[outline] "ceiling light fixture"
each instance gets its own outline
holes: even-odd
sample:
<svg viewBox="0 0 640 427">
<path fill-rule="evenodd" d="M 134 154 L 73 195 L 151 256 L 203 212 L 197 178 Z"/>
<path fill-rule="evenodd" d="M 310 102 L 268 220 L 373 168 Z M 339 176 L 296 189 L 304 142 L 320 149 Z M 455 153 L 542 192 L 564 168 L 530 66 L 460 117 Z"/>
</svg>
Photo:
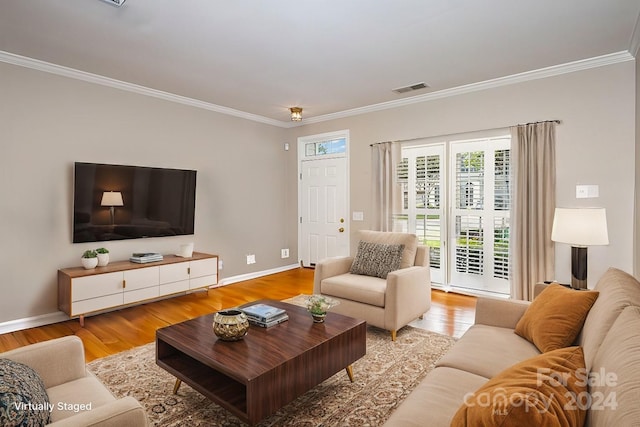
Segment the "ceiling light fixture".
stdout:
<svg viewBox="0 0 640 427">
<path fill-rule="evenodd" d="M 292 107 L 290 108 L 291 114 L 291 120 L 294 121 L 301 121 L 302 119 L 302 113 L 303 109 L 299 107 Z"/>
</svg>

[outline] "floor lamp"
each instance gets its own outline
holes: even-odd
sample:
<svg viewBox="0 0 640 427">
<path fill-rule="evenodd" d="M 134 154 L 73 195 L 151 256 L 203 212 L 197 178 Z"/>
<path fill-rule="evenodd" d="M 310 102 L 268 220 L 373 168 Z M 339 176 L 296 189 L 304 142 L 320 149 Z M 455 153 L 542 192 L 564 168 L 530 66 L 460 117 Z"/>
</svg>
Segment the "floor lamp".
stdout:
<svg viewBox="0 0 640 427">
<path fill-rule="evenodd" d="M 587 289 L 587 247 L 595 245 L 609 245 L 605 208 L 556 208 L 555 212 L 551 238 L 555 242 L 571 244 L 571 286 L 575 289 Z"/>
</svg>

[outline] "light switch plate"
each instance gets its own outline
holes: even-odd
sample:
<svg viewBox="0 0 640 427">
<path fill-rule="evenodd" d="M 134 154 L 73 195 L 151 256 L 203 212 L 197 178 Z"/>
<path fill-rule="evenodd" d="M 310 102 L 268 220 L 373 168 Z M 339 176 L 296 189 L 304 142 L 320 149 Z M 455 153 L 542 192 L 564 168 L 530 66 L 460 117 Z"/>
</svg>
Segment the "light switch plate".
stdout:
<svg viewBox="0 0 640 427">
<path fill-rule="evenodd" d="M 599 185 L 576 185 L 576 198 L 595 198 L 599 197 Z"/>
</svg>

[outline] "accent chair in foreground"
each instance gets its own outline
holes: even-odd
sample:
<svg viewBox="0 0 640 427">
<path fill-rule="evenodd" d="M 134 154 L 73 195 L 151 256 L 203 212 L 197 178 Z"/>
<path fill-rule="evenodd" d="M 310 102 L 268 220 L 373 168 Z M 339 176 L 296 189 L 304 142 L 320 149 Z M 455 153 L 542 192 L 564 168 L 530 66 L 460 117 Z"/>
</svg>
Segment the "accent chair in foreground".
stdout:
<svg viewBox="0 0 640 427">
<path fill-rule="evenodd" d="M 136 427 L 149 425 L 145 411 L 137 400 L 129 396 L 117 400 L 98 379 L 86 369 L 83 343 L 78 336 L 67 336 L 22 347 L 0 354 L 0 359 L 3 363 L 1 374 L 12 380 L 16 390 L 6 390 L 7 383 L 3 384 L 3 392 L 7 392 L 7 398 L 20 400 L 26 405 L 16 404 L 24 410 L 19 416 L 46 416 L 48 425 L 59 427 L 66 426 Z M 29 402 L 33 409 L 38 409 L 38 404 L 51 409 L 46 411 L 29 411 Z M 3 398 L 3 403 L 9 403 L 8 410 L 16 410 L 16 405 Z M 40 402 L 31 401 L 30 396 L 39 395 L 44 400 Z M 43 392 L 29 394 L 29 389 L 41 387 Z M 21 380 L 19 374 L 25 374 L 26 380 Z"/>
</svg>

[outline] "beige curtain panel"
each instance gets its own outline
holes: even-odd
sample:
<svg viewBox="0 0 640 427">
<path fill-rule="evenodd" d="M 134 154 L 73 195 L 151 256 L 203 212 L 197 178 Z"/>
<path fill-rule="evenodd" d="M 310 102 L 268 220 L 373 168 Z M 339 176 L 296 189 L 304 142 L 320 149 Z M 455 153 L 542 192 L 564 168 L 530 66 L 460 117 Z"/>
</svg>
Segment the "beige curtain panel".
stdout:
<svg viewBox="0 0 640 427">
<path fill-rule="evenodd" d="M 372 145 L 372 165 L 373 193 L 372 197 L 373 203 L 373 211 L 374 215 L 373 220 L 372 229 L 379 231 L 393 231 L 393 220 L 394 214 L 400 213 L 401 209 L 400 200 L 400 190 L 396 178 L 396 166 L 400 160 L 401 152 L 401 147 L 400 143 L 394 142 L 385 142 Z"/>
<path fill-rule="evenodd" d="M 510 257 L 512 262 L 511 298 L 532 301 L 534 283 L 554 279 L 554 245 L 551 239 L 551 233 L 555 208 L 556 192 L 555 121 L 548 121 L 510 127 L 512 139 L 511 145 L 513 180 L 513 199 L 511 215 L 511 228 L 512 240 Z"/>
</svg>

